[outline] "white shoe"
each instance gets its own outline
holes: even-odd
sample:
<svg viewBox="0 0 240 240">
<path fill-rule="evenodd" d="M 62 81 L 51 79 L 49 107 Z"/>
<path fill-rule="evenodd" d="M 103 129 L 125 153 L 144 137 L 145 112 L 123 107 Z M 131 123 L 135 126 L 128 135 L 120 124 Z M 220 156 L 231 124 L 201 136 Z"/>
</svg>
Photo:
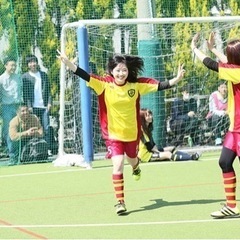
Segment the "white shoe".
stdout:
<svg viewBox="0 0 240 240">
<path fill-rule="evenodd" d="M 52 156 L 53 155 L 51 151 L 52 150 L 48 150 L 48 156 Z"/>
<path fill-rule="evenodd" d="M 115 205 L 116 209 L 116 213 L 119 215 L 120 215 L 126 212 L 127 211 L 126 206 L 124 202 L 120 202 L 120 201 Z"/>
<path fill-rule="evenodd" d="M 221 138 L 217 138 L 216 137 L 215 142 L 216 147 L 217 145 L 221 145 L 222 143 L 222 139 Z"/>
<path fill-rule="evenodd" d="M 237 207 L 233 208 L 230 207 L 226 205 L 225 205 L 218 211 L 210 213 L 212 214 L 210 215 L 214 218 L 220 219 L 218 218 L 236 218 L 240 217 L 239 209 Z"/>
</svg>

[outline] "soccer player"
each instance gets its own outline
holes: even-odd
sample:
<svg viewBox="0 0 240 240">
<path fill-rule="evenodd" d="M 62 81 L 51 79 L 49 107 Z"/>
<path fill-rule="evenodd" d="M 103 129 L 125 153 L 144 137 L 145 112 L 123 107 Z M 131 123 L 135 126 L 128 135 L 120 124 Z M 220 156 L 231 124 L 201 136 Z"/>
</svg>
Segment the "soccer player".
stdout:
<svg viewBox="0 0 240 240">
<path fill-rule="evenodd" d="M 197 153 L 190 154 L 186 152 L 176 150 L 175 146 L 170 146 L 166 147 L 158 146 L 155 143 L 152 135 L 153 127 L 153 115 L 151 110 L 146 108 L 142 108 L 140 112 L 140 116 L 142 129 L 142 134 L 140 138 L 138 157 L 142 163 L 143 162 L 164 161 L 164 160 L 177 161 L 198 160 L 201 154 Z"/>
<path fill-rule="evenodd" d="M 132 175 L 135 180 L 139 180 L 141 175 L 141 171 L 139 167 L 139 161 L 137 157 L 137 152 L 141 130 L 140 115 L 139 117 L 140 107 L 140 96 L 149 93 L 167 89 L 176 84 L 183 78 L 185 72 L 183 65 L 179 65 L 177 77 L 165 82 L 160 82 L 154 79 L 141 77 L 137 76 L 143 71 L 144 63 L 140 57 L 127 55 L 115 55 L 109 58 L 107 66 L 107 71 L 108 75 L 102 77 L 91 74 L 90 75 L 82 69 L 77 66 L 68 59 L 65 54 L 58 51 L 58 57 L 71 70 L 77 75 L 86 81 L 88 86 L 94 90 L 98 96 L 100 124 L 102 132 L 102 136 L 105 141 L 107 149 L 113 165 L 112 178 L 117 204 L 115 205 L 117 214 L 122 214 L 127 211 L 124 199 L 124 178 L 123 174 L 124 164 L 124 154 L 128 162 L 132 167 Z"/>
<path fill-rule="evenodd" d="M 226 202 L 222 208 L 218 211 L 210 213 L 213 218 L 231 218 L 240 217 L 239 210 L 236 201 L 236 177 L 233 165 L 236 155 L 240 160 L 240 89 L 240 39 L 229 41 L 226 48 L 226 56 L 215 49 L 214 44 L 214 33 L 211 33 L 207 43 L 209 50 L 217 56 L 221 62 L 217 62 L 208 57 L 196 47 L 199 37 L 199 32 L 193 38 L 191 44 L 191 49 L 200 61 L 208 68 L 219 73 L 219 79 L 227 80 L 228 84 L 228 105 L 227 109 L 230 120 L 230 125 L 224 141 L 219 160 L 219 165 L 222 171 L 222 173 Z"/>
</svg>

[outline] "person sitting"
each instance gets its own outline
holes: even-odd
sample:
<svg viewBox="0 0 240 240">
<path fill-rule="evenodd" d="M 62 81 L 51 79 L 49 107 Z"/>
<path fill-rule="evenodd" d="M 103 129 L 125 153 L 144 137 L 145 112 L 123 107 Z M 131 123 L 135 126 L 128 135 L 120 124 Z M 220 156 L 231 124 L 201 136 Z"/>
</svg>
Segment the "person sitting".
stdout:
<svg viewBox="0 0 240 240">
<path fill-rule="evenodd" d="M 181 145 L 183 142 L 184 135 L 190 135 L 191 138 L 194 145 L 197 145 L 199 141 L 198 138 L 198 134 L 199 120 L 196 115 L 197 111 L 197 102 L 195 98 L 190 97 L 189 90 L 189 86 L 183 86 L 181 90 L 182 98 L 176 98 L 173 102 L 171 113 L 170 127 L 176 137 L 177 145 Z"/>
<path fill-rule="evenodd" d="M 209 123 L 211 129 L 215 137 L 215 145 L 221 145 L 222 143 L 221 131 L 225 131 L 228 129 L 229 125 L 228 117 L 227 112 L 227 87 L 226 82 L 222 80 L 218 82 L 218 89 L 211 94 L 209 98 L 209 111 L 206 117 Z"/>
<path fill-rule="evenodd" d="M 43 137 L 43 129 L 37 116 L 33 114 L 31 114 L 27 106 L 25 105 L 20 105 L 17 111 L 17 115 L 10 121 L 9 126 L 9 135 L 10 139 L 12 142 L 10 151 L 9 155 L 10 159 L 9 161 L 9 165 L 14 165 L 18 164 L 19 154 L 28 141 L 33 138 L 36 137 L 40 138 Z"/>
<path fill-rule="evenodd" d="M 198 160 L 200 156 L 200 154 L 199 153 L 195 153 L 191 154 L 181 151 L 176 151 L 176 149 L 174 146 L 162 147 L 163 146 L 158 147 L 155 143 L 152 135 L 153 127 L 153 115 L 151 110 L 149 109 L 144 108 L 140 110 L 140 113 L 142 133 L 140 140 L 139 146 L 138 157 L 142 163 L 143 162 L 160 161 L 164 160 L 177 161 Z"/>
</svg>

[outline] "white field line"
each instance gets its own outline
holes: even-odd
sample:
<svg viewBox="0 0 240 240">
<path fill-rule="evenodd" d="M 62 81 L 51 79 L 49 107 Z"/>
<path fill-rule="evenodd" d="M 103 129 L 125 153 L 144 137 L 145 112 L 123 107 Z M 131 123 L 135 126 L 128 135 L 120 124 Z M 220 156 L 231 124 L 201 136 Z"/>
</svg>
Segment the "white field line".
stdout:
<svg viewBox="0 0 240 240">
<path fill-rule="evenodd" d="M 75 172 L 81 170 L 85 170 L 87 169 L 83 169 L 77 168 L 79 169 L 74 168 L 76 169 L 68 169 L 56 171 L 46 171 L 42 172 L 26 173 L 13 174 L 5 175 L 0 175 L 0 178 L 18 177 L 23 176 L 40 175 L 51 174 L 60 173 Z"/>
<path fill-rule="evenodd" d="M 101 170 L 111 168 L 113 167 L 110 165 L 111 166 L 99 167 L 94 168 L 94 165 L 92 169 L 88 169 L 79 167 L 69 167 L 69 169 L 58 170 L 54 171 L 48 171 L 40 172 L 26 173 L 12 174 L 4 175 L 0 175 L 0 178 L 20 177 L 22 176 L 41 175 L 50 174 L 65 173 L 81 171 Z M 213 157 L 207 157 L 209 158 L 204 157 L 204 160 L 201 160 L 201 156 L 200 159 L 197 161 L 192 160 L 188 161 L 176 162 L 178 164 L 189 162 L 190 163 L 195 163 L 203 161 L 210 161 L 218 159 L 219 158 Z M 174 162 L 168 161 L 164 161 L 160 162 L 156 162 L 146 163 L 141 164 L 142 167 L 154 165 L 167 164 L 174 164 Z M 128 164 L 123 167 L 131 167 Z M 60 166 L 59 168 L 61 168 Z"/>
<path fill-rule="evenodd" d="M 162 225 L 181 224 L 190 224 L 195 223 L 193 224 L 206 223 L 212 223 L 216 224 L 216 222 L 235 221 L 240 221 L 240 218 L 233 218 L 229 219 L 215 219 L 195 220 L 188 220 L 172 221 L 152 222 L 139 222 L 119 223 L 108 223 L 88 224 L 59 224 L 39 225 L 0 225 L 0 228 L 66 228 L 85 227 L 105 227 L 124 226 L 133 226 L 152 225 Z"/>
</svg>

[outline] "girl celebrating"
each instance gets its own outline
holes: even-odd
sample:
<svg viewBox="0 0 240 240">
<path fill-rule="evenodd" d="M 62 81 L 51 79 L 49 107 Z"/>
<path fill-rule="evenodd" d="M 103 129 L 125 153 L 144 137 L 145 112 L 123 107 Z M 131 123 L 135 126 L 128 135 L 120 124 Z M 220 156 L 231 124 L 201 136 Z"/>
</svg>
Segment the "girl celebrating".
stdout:
<svg viewBox="0 0 240 240">
<path fill-rule="evenodd" d="M 141 77 L 137 76 L 143 71 L 144 63 L 141 57 L 125 55 L 115 55 L 109 58 L 107 65 L 107 75 L 102 77 L 89 74 L 74 64 L 62 53 L 58 51 L 60 60 L 67 65 L 69 69 L 73 71 L 77 75 L 86 81 L 88 86 L 94 90 L 98 96 L 100 124 L 102 132 L 102 136 L 105 141 L 108 152 L 108 156 L 111 158 L 113 166 L 112 177 L 113 185 L 117 202 L 116 206 L 116 214 L 122 214 L 127 211 L 124 196 L 124 178 L 123 174 L 124 164 L 124 158 L 125 154 L 128 162 L 132 167 L 132 175 L 135 180 L 139 180 L 141 175 L 141 171 L 139 167 L 139 161 L 137 157 L 137 152 L 141 130 L 140 117 L 139 113 L 140 109 L 140 96 L 149 93 L 167 89 L 176 84 L 183 78 L 185 71 L 183 65 L 179 65 L 177 77 L 165 82 L 160 82 L 154 79 Z"/>
</svg>

